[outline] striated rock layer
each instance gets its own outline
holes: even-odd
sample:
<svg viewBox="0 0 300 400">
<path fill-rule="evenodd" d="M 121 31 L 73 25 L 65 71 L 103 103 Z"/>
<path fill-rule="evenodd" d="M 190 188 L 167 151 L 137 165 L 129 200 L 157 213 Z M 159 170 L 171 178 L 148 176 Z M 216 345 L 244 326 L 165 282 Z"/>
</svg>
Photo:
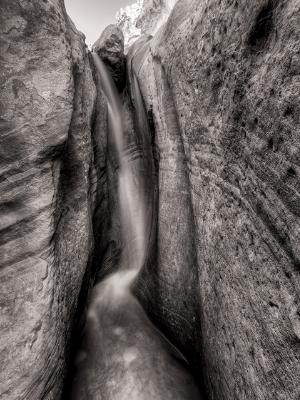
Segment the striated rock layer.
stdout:
<svg viewBox="0 0 300 400">
<path fill-rule="evenodd" d="M 202 381 L 209 399 L 298 400 L 300 383 L 300 340 L 299 279 L 300 265 L 299 174 L 300 6 L 298 0 L 213 1 L 179 0 L 165 26 L 155 22 L 167 20 L 155 7 L 172 2 L 144 2 L 138 29 L 147 34 L 156 33 L 154 38 L 147 36 L 137 41 L 128 54 L 128 91 L 124 93 L 126 134 L 130 137 L 128 152 L 138 170 L 143 151 L 136 141 L 134 121 L 140 119 L 132 94 L 132 85 L 136 74 L 147 110 L 155 169 L 149 176 L 149 167 L 144 172 L 154 186 L 158 174 L 158 216 L 155 209 L 156 195 L 148 205 L 154 210 L 149 257 L 134 290 L 152 318 L 189 361 L 198 380 Z M 66 364 L 70 353 L 70 339 L 95 274 L 101 279 L 115 267 L 122 248 L 119 233 L 119 205 L 116 198 L 117 165 L 107 135 L 107 111 L 98 80 L 94 82 L 90 59 L 82 37 L 67 16 L 62 1 L 2 0 L 0 18 L 1 89 L 0 94 L 0 357 L 0 399 L 61 399 Z M 98 48 L 104 50 L 120 82 L 119 91 L 126 85 L 122 38 Z"/>
<path fill-rule="evenodd" d="M 205 2 L 182 0 L 177 3 L 167 23 L 151 41 L 139 40 L 129 52 L 129 58 L 137 75 L 148 110 L 153 115 L 156 134 L 155 144 L 159 155 L 158 263 L 155 269 L 145 268 L 137 289 L 139 296 L 155 320 L 177 344 L 190 361 L 199 377 L 203 374 L 209 399 L 275 399 L 295 400 L 299 398 L 300 376 L 300 311 L 299 307 L 300 269 L 299 169 L 300 131 L 299 109 L 300 75 L 299 65 L 300 35 L 300 6 L 298 0 L 237 2 L 222 0 Z"/>
<path fill-rule="evenodd" d="M 91 273 L 93 240 L 92 219 L 95 206 L 102 202 L 97 185 L 101 187 L 101 180 L 96 173 L 103 160 L 99 157 L 95 166 L 91 128 L 92 116 L 96 93 L 90 63 L 83 36 L 77 31 L 67 15 L 62 1 L 40 1 L 2 0 L 0 18 L 1 87 L 0 92 L 0 215 L 0 343 L 1 365 L 5 367 L 0 369 L 0 398 L 4 400 L 21 399 L 58 399 L 61 394 L 73 322 L 79 298 L 85 299 Z"/>
</svg>

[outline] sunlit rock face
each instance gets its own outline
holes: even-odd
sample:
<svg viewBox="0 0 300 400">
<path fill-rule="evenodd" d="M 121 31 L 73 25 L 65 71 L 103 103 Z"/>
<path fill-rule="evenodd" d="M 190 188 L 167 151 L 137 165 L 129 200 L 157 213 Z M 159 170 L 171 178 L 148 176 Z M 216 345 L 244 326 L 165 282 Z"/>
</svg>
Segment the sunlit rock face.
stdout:
<svg viewBox="0 0 300 400">
<path fill-rule="evenodd" d="M 88 267 L 93 241 L 91 221 L 95 204 L 97 177 L 94 169 L 91 123 L 96 90 L 93 82 L 89 59 L 83 39 L 67 16 L 62 1 L 31 1 L 3 0 L 1 4 L 0 25 L 1 81 L 0 98 L 0 259 L 0 362 L 0 397 L 5 400 L 18 399 L 35 400 L 60 398 L 74 316 L 80 292 L 83 284 L 90 273 Z"/>
<path fill-rule="evenodd" d="M 298 399 L 300 383 L 299 310 L 300 280 L 299 157 L 300 143 L 299 96 L 300 86 L 299 63 L 300 6 L 298 1 L 217 1 L 201 2 L 195 1 L 178 1 L 167 23 L 149 43 L 137 42 L 128 55 L 138 76 L 149 113 L 153 114 L 156 133 L 155 146 L 159 155 L 158 263 L 156 268 L 145 268 L 137 290 L 145 305 L 159 325 L 172 337 L 201 376 L 201 363 L 208 395 L 212 399 Z"/>
<path fill-rule="evenodd" d="M 136 26 L 141 29 L 142 34 L 147 34 L 154 35 L 158 30 L 167 20 L 169 16 L 177 1 L 178 0 L 144 0 L 140 15 L 139 16 L 137 21 Z"/>
<path fill-rule="evenodd" d="M 141 33 L 141 29 L 136 26 L 136 23 L 141 12 L 142 7 L 143 3 L 143 0 L 138 0 L 137 2 L 120 9 L 116 16 L 117 24 L 124 34 L 125 48 L 128 49 L 131 44 L 140 37 Z"/>
<path fill-rule="evenodd" d="M 117 23 L 121 30 L 123 31 L 125 39 L 125 47 L 126 51 L 142 34 L 154 35 L 158 30 L 167 20 L 177 0 L 138 0 L 137 2 L 122 9 L 117 13 Z"/>
</svg>

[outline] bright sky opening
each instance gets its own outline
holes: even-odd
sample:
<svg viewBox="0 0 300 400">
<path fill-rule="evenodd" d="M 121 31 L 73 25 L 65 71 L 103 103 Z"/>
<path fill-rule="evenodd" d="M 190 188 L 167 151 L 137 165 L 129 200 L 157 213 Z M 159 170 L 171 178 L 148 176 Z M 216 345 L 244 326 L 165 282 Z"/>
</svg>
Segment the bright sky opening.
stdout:
<svg viewBox="0 0 300 400">
<path fill-rule="evenodd" d="M 78 30 L 84 33 L 86 37 L 86 42 L 89 47 L 97 40 L 101 33 L 107 25 L 116 23 L 115 17 L 117 12 L 121 8 L 127 5 L 134 3 L 134 0 L 65 0 L 66 9 L 69 15 L 75 24 Z"/>
</svg>

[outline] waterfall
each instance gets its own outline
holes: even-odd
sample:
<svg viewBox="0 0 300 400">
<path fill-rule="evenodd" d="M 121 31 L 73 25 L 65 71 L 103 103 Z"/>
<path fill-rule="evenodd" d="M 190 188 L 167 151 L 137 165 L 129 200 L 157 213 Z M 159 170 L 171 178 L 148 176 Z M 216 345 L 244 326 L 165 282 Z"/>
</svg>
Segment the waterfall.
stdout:
<svg viewBox="0 0 300 400">
<path fill-rule="evenodd" d="M 119 163 L 118 180 L 118 193 L 120 209 L 122 236 L 124 246 L 120 269 L 122 272 L 120 285 L 127 286 L 135 277 L 145 262 L 147 240 L 145 200 L 144 183 L 142 177 L 137 175 L 132 169 L 125 142 L 124 135 L 124 131 L 122 123 L 123 119 L 123 110 L 118 91 L 106 67 L 98 55 L 94 51 L 93 57 L 100 79 L 101 89 L 108 106 L 109 131 L 116 150 L 118 165 Z M 119 276 L 113 278 L 117 281 Z"/>
</svg>

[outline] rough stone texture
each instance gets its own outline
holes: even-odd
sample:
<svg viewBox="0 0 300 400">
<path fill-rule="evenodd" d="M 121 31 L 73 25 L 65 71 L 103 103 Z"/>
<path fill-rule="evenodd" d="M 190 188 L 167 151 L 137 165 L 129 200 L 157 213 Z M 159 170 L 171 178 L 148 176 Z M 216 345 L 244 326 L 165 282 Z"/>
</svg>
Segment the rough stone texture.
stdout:
<svg viewBox="0 0 300 400">
<path fill-rule="evenodd" d="M 4 400 L 21 399 L 25 400 L 58 399 L 61 393 L 69 345 L 69 340 L 78 299 L 85 278 L 90 273 L 89 269 L 93 239 L 91 219 L 93 214 L 97 180 L 93 160 L 91 129 L 92 114 L 96 92 L 92 76 L 89 59 L 83 39 L 67 16 L 62 1 L 44 1 L 2 0 L 0 18 L 0 50 L 1 58 L 0 99 L 0 193 L 0 356 L 0 398 Z"/>
<path fill-rule="evenodd" d="M 299 156 L 300 26 L 300 6 L 297 0 L 235 1 L 223 0 L 203 2 L 183 0 L 177 3 L 168 22 L 148 44 L 136 43 L 130 53 L 149 112 L 153 113 L 159 157 L 159 194 L 158 265 L 144 270 L 139 283 L 139 295 L 158 323 L 188 357 L 199 376 L 203 373 L 209 399 L 262 399 L 298 400 L 300 393 L 300 324 L 299 293 L 300 283 Z"/>
<path fill-rule="evenodd" d="M 102 33 L 98 40 L 95 43 L 92 48 L 101 58 L 104 62 L 108 68 L 119 91 L 122 91 L 124 87 L 126 82 L 125 78 L 126 74 L 126 60 L 124 54 L 124 36 L 120 28 L 116 25 L 108 25 Z"/>
</svg>

